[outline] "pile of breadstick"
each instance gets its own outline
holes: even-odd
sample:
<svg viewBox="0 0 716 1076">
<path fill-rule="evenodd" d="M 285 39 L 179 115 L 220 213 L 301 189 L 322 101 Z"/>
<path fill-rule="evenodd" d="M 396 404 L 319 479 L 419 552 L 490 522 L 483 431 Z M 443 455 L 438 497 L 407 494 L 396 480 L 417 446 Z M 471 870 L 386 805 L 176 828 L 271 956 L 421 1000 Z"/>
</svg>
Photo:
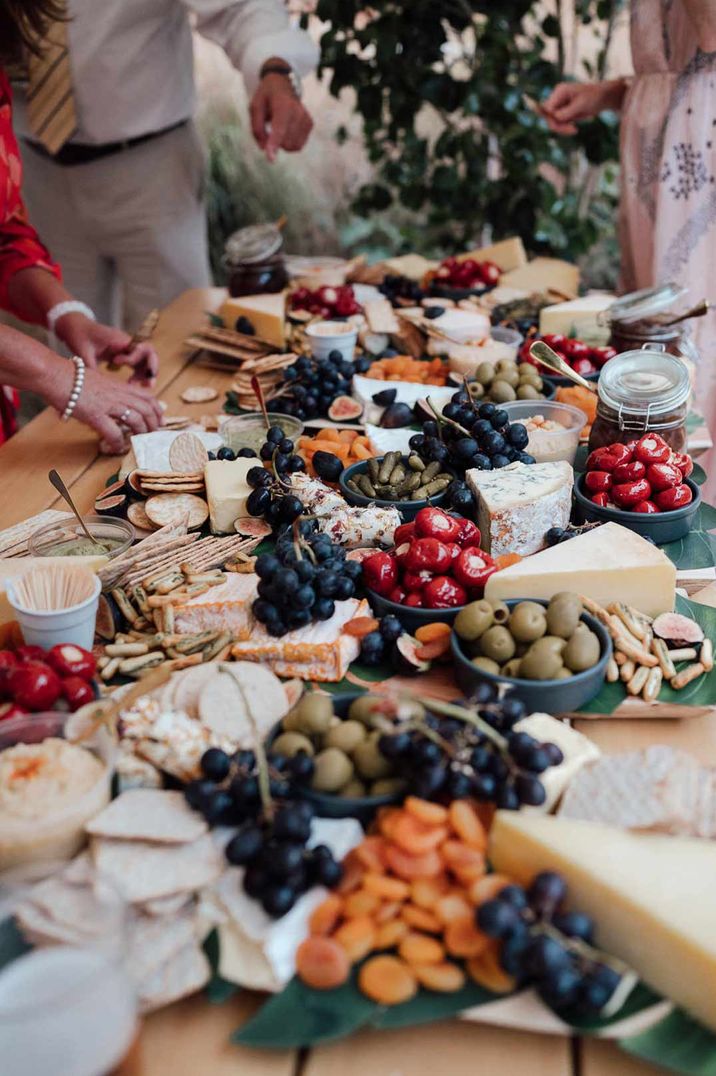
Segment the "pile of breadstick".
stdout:
<svg viewBox="0 0 716 1076">
<path fill-rule="evenodd" d="M 651 618 L 629 606 L 616 602 L 604 608 L 590 598 L 582 597 L 585 610 L 597 618 L 609 630 L 613 643 L 613 653 L 606 670 L 606 681 L 610 683 L 623 682 L 629 696 L 640 696 L 647 702 L 655 701 L 665 681 L 674 690 L 681 690 L 700 676 L 713 669 L 713 643 L 706 637 L 700 643 L 677 649 L 669 649 L 665 641 L 654 635 Z"/>
</svg>

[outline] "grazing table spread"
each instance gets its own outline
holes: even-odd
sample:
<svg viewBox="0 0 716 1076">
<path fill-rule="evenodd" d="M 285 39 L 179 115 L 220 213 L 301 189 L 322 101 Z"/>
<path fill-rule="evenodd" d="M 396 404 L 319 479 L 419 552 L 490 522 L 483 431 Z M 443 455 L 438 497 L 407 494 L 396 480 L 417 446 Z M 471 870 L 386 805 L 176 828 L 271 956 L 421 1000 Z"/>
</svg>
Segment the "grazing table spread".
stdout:
<svg viewBox="0 0 716 1076">
<path fill-rule="evenodd" d="M 565 824 L 578 825 L 581 817 L 609 824 L 610 802 L 600 794 L 613 777 L 602 769 L 608 756 L 639 752 L 637 768 L 646 760 L 658 770 L 660 760 L 647 754 L 652 745 L 663 745 L 667 767 L 676 767 L 684 753 L 695 756 L 704 773 L 716 764 L 716 696 L 703 687 L 712 670 L 709 618 L 701 629 L 696 611 L 716 607 L 716 587 L 708 558 L 677 561 L 676 585 L 687 589 L 690 601 L 679 600 L 673 626 L 669 620 L 674 585 L 673 568 L 659 550 L 621 527 L 625 517 L 639 515 L 638 533 L 647 535 L 657 520 L 663 526 L 683 504 L 684 509 L 698 501 L 698 485 L 690 480 L 685 446 L 661 451 L 660 443 L 638 446 L 622 458 L 609 442 L 590 457 L 578 486 L 586 505 L 585 518 L 608 505 L 613 514 L 611 538 L 599 540 L 600 528 L 584 524 L 572 534 L 572 470 L 559 437 L 568 431 L 561 422 L 550 423 L 548 402 L 528 410 L 535 398 L 544 400 L 540 378 L 522 368 L 519 375 L 505 364 L 506 381 L 475 363 L 469 333 L 460 340 L 460 311 L 451 301 L 454 265 L 438 271 L 446 308 L 425 308 L 421 328 L 438 341 L 442 329 L 450 343 L 455 382 L 441 385 L 436 362 L 432 382 L 412 382 L 424 373 L 414 358 L 398 368 L 396 355 L 375 359 L 363 373 L 354 370 L 353 396 L 339 396 L 324 415 L 303 415 L 299 401 L 284 411 L 278 384 L 292 392 L 292 380 L 280 382 L 286 364 L 272 366 L 266 357 L 257 359 L 272 423 L 290 437 L 291 419 L 300 419 L 315 433 L 296 440 L 309 472 L 298 474 L 293 495 L 287 495 L 281 480 L 291 476 L 291 465 L 276 469 L 273 486 L 245 479 L 257 459 L 221 455 L 221 438 L 203 442 L 211 455 L 204 465 L 201 449 L 193 464 L 197 438 L 183 442 L 186 464 L 176 466 L 182 450 L 169 448 L 172 468 L 183 477 L 166 480 L 152 458 L 140 460 L 136 444 L 132 461 L 118 472 L 118 460 L 99 455 L 93 435 L 75 423 L 59 426 L 55 416 L 45 411 L 0 449 L 0 499 L 3 528 L 63 505 L 47 481 L 45 461 L 62 475 L 81 513 L 99 522 L 124 496 L 125 483 L 137 475 L 135 491 L 146 499 L 132 501 L 126 514 L 145 541 L 156 527 L 172 528 L 174 518 L 168 497 L 182 498 L 181 509 L 199 512 L 197 527 L 203 526 L 208 514 L 214 536 L 239 531 L 231 537 L 201 538 L 192 545 L 179 545 L 189 562 L 171 566 L 161 587 L 137 594 L 142 572 L 130 560 L 106 582 L 97 623 L 104 647 L 99 667 L 100 693 L 118 671 L 130 689 L 144 671 L 149 678 L 171 664 L 172 679 L 192 676 L 208 666 L 191 661 L 197 646 L 184 646 L 183 639 L 203 637 L 205 662 L 228 659 L 230 651 L 244 669 L 246 661 L 268 661 L 270 668 L 286 679 L 289 708 L 273 695 L 274 683 L 257 686 L 266 715 L 267 750 L 301 760 L 316 755 L 312 789 L 306 790 L 306 802 L 331 803 L 324 825 L 337 828 L 324 838 L 336 858 L 327 853 L 328 867 L 315 861 L 319 879 L 331 888 L 331 866 L 346 854 L 347 871 L 358 870 L 359 882 L 340 900 L 340 912 L 312 903 L 312 916 L 329 916 L 310 942 L 332 946 L 329 955 L 335 958 L 336 939 L 359 960 L 382 947 L 369 940 L 365 948 L 356 924 L 383 911 L 387 928 L 410 885 L 412 918 L 404 916 L 414 934 L 394 933 L 403 962 L 399 968 L 414 967 L 424 989 L 419 994 L 441 1004 L 454 987 L 434 984 L 430 967 L 449 968 L 462 983 L 463 973 L 444 961 L 445 951 L 474 965 L 473 981 L 497 997 L 481 1013 L 480 997 L 468 995 L 469 1017 L 456 1020 L 456 1007 L 443 1009 L 448 1018 L 426 1024 L 424 1015 L 407 1022 L 382 1018 L 380 1008 L 367 1021 L 352 1017 L 354 1033 L 334 1041 L 315 1041 L 305 1049 L 280 1036 L 281 1009 L 275 1010 L 277 1049 L 265 1049 L 267 1030 L 258 1023 L 245 1042 L 231 1040 L 232 1034 L 259 1013 L 267 996 L 248 989 L 231 989 L 222 977 L 214 977 L 207 990 L 155 1009 L 148 1006 L 135 1045 L 120 1070 L 125 1076 L 181 1076 L 201 1070 L 219 1076 L 240 1070 L 246 1076 L 325 1076 L 340 1069 L 348 1074 L 369 1071 L 377 1076 L 400 1072 L 420 1076 L 442 1063 L 452 1075 L 493 1073 L 506 1065 L 511 1076 L 629 1076 L 661 1071 L 646 1058 L 658 1059 L 656 1048 L 633 1057 L 611 1038 L 626 1038 L 642 1030 L 638 1021 L 620 1031 L 578 1036 L 579 1023 L 564 1023 L 543 1005 L 506 1008 L 499 999 L 506 973 L 496 966 L 486 970 L 470 947 L 476 939 L 453 928 L 447 909 L 438 929 L 436 915 L 449 896 L 455 903 L 469 899 L 485 912 L 478 925 L 493 938 L 500 936 L 489 915 L 499 916 L 509 903 L 499 899 L 499 886 L 477 899 L 474 888 L 488 882 L 480 843 L 482 827 L 492 822 L 491 813 L 452 810 L 460 802 L 458 762 L 453 767 L 454 797 L 449 813 L 433 804 L 427 768 L 409 778 L 407 807 L 397 808 L 406 791 L 397 745 L 378 753 L 378 731 L 365 740 L 365 727 L 373 727 L 356 702 L 362 688 L 379 693 L 387 680 L 431 712 L 441 714 L 446 725 L 427 726 L 421 713 L 410 712 L 404 730 L 391 738 L 382 725 L 382 741 L 412 736 L 427 761 L 431 751 L 452 735 L 451 758 L 460 759 L 459 750 L 482 751 L 498 734 L 484 727 L 461 748 L 464 732 L 448 732 L 447 723 L 459 724 L 449 702 L 462 692 L 467 698 L 475 692 L 488 709 L 503 692 L 495 685 L 513 682 L 522 708 L 517 716 L 570 711 L 574 733 L 589 737 L 584 774 L 593 774 L 596 785 L 563 782 L 554 794 L 546 777 L 547 796 L 570 804 Z M 352 597 L 352 586 L 341 603 L 340 582 L 359 577 L 357 570 L 332 584 L 336 605 L 351 606 L 346 622 L 356 626 L 319 651 L 297 644 L 289 655 L 272 649 L 290 626 L 275 621 L 286 613 L 272 596 L 256 614 L 253 630 L 242 621 L 241 602 L 258 541 L 270 533 L 272 523 L 294 521 L 304 508 L 318 518 L 320 530 L 337 542 L 355 527 L 358 533 L 344 564 L 361 564 L 370 604 Z M 238 346 L 250 349 L 254 318 L 257 334 L 271 343 L 273 304 L 254 304 L 240 297 L 228 301 L 222 288 L 187 292 L 162 311 L 152 339 L 161 359 L 157 393 L 171 415 L 188 415 L 197 423 L 200 415 L 220 413 L 226 393 L 238 417 L 247 411 L 251 388 L 232 365 L 221 369 L 222 348 L 225 359 Z M 529 805 L 521 811 L 502 810 L 493 824 L 491 851 L 494 869 L 525 885 L 531 879 L 524 864 L 533 863 L 536 872 L 544 863 L 562 873 L 564 848 L 551 845 L 551 834 L 538 828 L 542 820 Z M 633 571 L 618 594 L 597 589 L 589 598 L 575 599 L 574 589 L 582 595 L 590 542 L 605 578 L 608 573 L 606 546 L 612 543 Z M 352 991 L 349 1001 L 352 1013 L 371 999 L 383 1005 L 381 971 L 398 996 L 402 984 L 391 957 L 372 957 L 362 966 L 362 995 L 336 975 L 336 987 Z M 603 859 L 596 843 L 593 870 L 588 854 L 566 878 L 582 900 L 591 885 L 595 895 L 584 907 L 600 925 L 601 905 L 614 900 L 611 894 L 599 895 L 600 872 L 605 879 L 611 870 L 606 837 Z M 407 424 L 400 411 L 430 396 L 433 402 L 423 416 L 431 422 L 437 407 L 445 416 L 443 453 L 415 441 L 416 425 L 409 432 L 411 443 L 383 436 L 403 433 Z M 220 691 L 216 681 L 232 680 L 231 691 L 239 691 L 254 731 L 257 726 L 248 701 L 253 685 L 238 672 L 202 685 L 184 708 L 208 709 L 211 689 L 211 713 L 221 715 L 238 697 Z M 509 415 L 477 444 L 462 427 L 465 401 L 451 401 L 460 389 L 473 395 L 471 406 L 479 408 L 482 400 L 493 401 L 492 412 L 474 411 L 486 427 L 497 408 L 506 407 Z M 525 751 L 557 745 L 552 758 L 546 756 L 541 771 L 571 758 L 569 745 L 560 739 L 552 725 L 525 726 Z M 335 810 L 339 790 L 346 804 L 376 801 L 381 835 L 361 840 L 351 830 L 350 810 Z M 259 547 L 266 568 L 257 572 L 269 586 L 280 576 L 290 590 L 296 562 L 284 547 Z M 235 589 L 235 619 L 228 641 L 211 618 L 211 594 L 215 587 Z M 365 303 L 370 335 L 391 337 L 398 329 L 389 303 L 373 297 Z M 546 342 L 564 347 L 570 365 L 581 362 L 586 375 L 612 360 L 607 347 L 572 351 L 556 331 Z M 324 318 L 354 314 L 346 296 L 339 294 L 344 307 L 316 306 L 308 285 L 294 301 L 296 308 Z M 110 854 L 126 833 L 113 830 L 109 805 L 96 818 L 106 819 L 93 838 L 111 870 Z M 217 721 L 211 743 L 217 757 L 203 765 L 204 776 L 221 784 L 226 776 L 220 745 L 230 730 Z M 440 878 L 446 880 L 442 894 L 430 895 L 428 882 L 438 871 L 412 875 L 441 842 Z M 315 679 L 335 694 L 327 718 L 310 693 L 301 700 L 301 680 Z M 638 811 L 665 811 L 653 788 L 638 788 L 635 828 L 650 828 Z M 261 459 L 275 466 L 278 454 L 291 459 L 294 448 L 266 438 L 263 426 L 255 447 L 271 445 Z M 150 760 L 180 783 L 197 775 L 178 758 Z M 311 949 L 297 966 L 305 982 L 316 987 L 331 967 L 313 965 Z M 477 545 L 471 545 L 468 532 L 449 529 L 462 504 L 478 523 Z M 525 805 L 542 803 L 527 772 L 541 772 L 526 765 L 517 794 Z M 364 439 L 321 437 L 321 430 L 345 430 L 360 416 L 366 423 Z M 332 621 L 334 603 L 329 596 L 305 599 L 317 620 Z M 281 894 L 263 888 L 260 896 L 269 915 L 282 916 Z M 639 916 L 622 925 L 618 918 L 610 927 L 612 940 L 622 932 L 639 934 Z M 64 667 L 71 655 L 64 653 L 52 660 L 60 675 L 82 679 L 81 670 Z M 198 368 L 194 361 L 197 348 L 207 348 L 217 361 Z M 395 274 L 387 279 L 388 292 L 402 288 L 400 259 L 395 259 Z M 209 840 L 182 816 L 186 841 Z M 712 999 L 691 1010 L 704 1021 L 714 1016 Z M 241 343 L 224 338 L 228 315 L 242 338 Z M 332 348 L 341 348 L 345 326 L 333 323 Z M 169 898 L 149 891 L 128 898 L 146 903 Z M 321 556 L 318 538 L 302 546 L 311 560 Z M 207 313 L 222 310 L 224 329 L 207 324 Z M 523 517 L 502 515 L 521 497 L 525 506 Z M 625 762 L 622 791 L 638 778 Z M 552 661 L 555 670 L 548 680 L 533 671 Z M 664 995 L 666 989 L 658 970 L 649 985 Z M 505 445 L 515 451 L 503 462 L 490 464 Z M 236 780 L 255 780 L 239 760 Z M 248 863 L 244 850 L 236 848 L 234 860 L 226 849 L 231 863 Z M 469 371 L 481 389 L 471 391 L 461 377 Z M 156 632 L 171 639 L 157 648 L 148 639 Z M 591 815 L 590 799 L 600 801 L 603 817 Z M 545 644 L 556 637 L 561 643 L 556 658 Z M 239 755 L 255 745 L 251 738 L 238 742 Z M 687 985 L 677 1002 L 687 1008 L 691 994 Z M 377 854 L 378 841 L 391 866 L 370 857 Z M 235 466 L 240 479 L 233 487 L 226 468 Z M 218 579 L 218 567 L 233 560 L 233 569 Z M 280 811 L 273 819 L 273 841 L 279 838 Z M 652 716 L 648 708 L 659 693 L 661 709 Z M 410 999 L 416 988 L 410 974 L 404 997 Z M 569 552 L 587 542 L 582 560 Z M 397 614 L 408 634 L 391 628 Z M 642 947 L 650 947 L 649 928 L 643 927 Z M 396 998 L 386 999 L 381 1012 L 389 1014 Z M 395 543 L 397 558 L 379 549 Z M 218 971 L 226 976 L 230 961 L 226 955 Z M 222 443 L 236 448 L 227 427 Z M 200 806 L 202 790 L 197 788 L 191 807 Z M 448 637 L 452 648 L 452 663 L 445 663 Z M 530 441 L 514 432 L 523 422 Z M 625 905 L 633 879 L 623 882 Z M 409 333 L 410 317 L 401 320 L 401 330 Z M 119 617 L 133 629 L 117 631 Z M 280 772 L 271 777 L 280 796 Z M 549 706 L 555 698 L 571 700 L 565 705 Z M 324 615 L 317 610 L 321 600 L 330 604 Z M 378 540 L 388 527 L 393 541 Z M 293 541 L 300 544 L 300 530 L 293 526 Z M 528 820 L 513 830 L 513 820 L 524 817 Z M 219 935 L 228 948 L 230 930 Z M 322 503 L 339 489 L 339 500 Z M 532 502 L 524 501 L 524 488 L 531 490 Z M 574 574 L 569 575 L 570 555 L 575 557 Z M 662 816 L 652 828 L 668 827 Z M 288 769 L 300 781 L 298 764 Z M 227 526 L 220 521 L 227 511 L 231 517 Z M 390 390 L 399 382 L 400 399 Z M 542 550 L 544 533 L 553 535 Z M 217 541 L 226 543 L 219 558 Z M 572 864 L 573 845 L 570 841 L 568 860 Z M 295 627 L 309 624 L 308 614 Z M 591 880 L 579 882 L 580 870 Z M 489 456 L 482 470 L 479 456 Z M 410 584 L 424 570 L 424 580 Z M 410 956 L 411 942 L 420 955 Z M 210 438 L 213 423 L 204 422 Z M 100 618 L 110 621 L 101 632 Z M 624 840 L 639 840 L 625 831 Z M 374 960 L 374 975 L 365 974 Z M 358 413 L 349 405 L 359 399 Z M 293 1007 L 300 1011 L 300 992 Z M 208 807 L 201 812 L 212 823 Z M 272 401 L 282 408 L 274 415 Z M 573 694 L 548 694 L 567 689 Z M 711 849 L 716 830 L 709 832 Z M 374 515 L 358 517 L 361 509 Z M 364 348 L 375 342 L 363 338 Z"/>
</svg>

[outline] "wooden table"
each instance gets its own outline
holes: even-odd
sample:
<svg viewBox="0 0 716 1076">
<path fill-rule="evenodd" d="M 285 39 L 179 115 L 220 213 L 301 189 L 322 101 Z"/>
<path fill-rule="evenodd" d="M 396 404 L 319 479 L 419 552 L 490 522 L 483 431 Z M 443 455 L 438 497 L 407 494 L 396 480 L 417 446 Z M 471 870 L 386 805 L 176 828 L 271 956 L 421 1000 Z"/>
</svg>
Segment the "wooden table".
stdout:
<svg viewBox="0 0 716 1076">
<path fill-rule="evenodd" d="M 245 992 L 220 1006 L 211 1006 L 200 996 L 184 1000 L 145 1019 L 136 1058 L 131 1067 L 131 1076 L 292 1076 L 334 1076 L 430 1076 L 439 1068 L 453 1076 L 492 1076 L 503 1072 L 512 1076 L 641 1076 L 662 1071 L 627 1056 L 610 1042 L 525 1033 L 454 1021 L 395 1031 L 365 1031 L 348 1040 L 309 1051 L 256 1051 L 228 1044 L 228 1035 L 256 1009 L 261 999 Z M 6 527 L 48 507 L 57 506 L 59 499 L 45 477 L 53 465 L 68 483 L 81 511 L 91 511 L 96 493 L 117 469 L 118 459 L 98 456 L 96 435 L 75 422 L 60 424 L 55 413 L 46 410 L 0 449 L 0 527 Z M 163 312 L 153 340 L 161 358 L 157 392 L 172 414 L 202 415 L 212 408 L 219 409 L 232 376 L 219 371 L 192 369 L 182 341 L 201 324 L 204 312 L 217 307 L 223 293 L 219 288 L 185 292 Z M 579 721 L 576 726 L 594 739 L 605 752 L 623 751 L 659 742 L 690 749 L 704 762 L 716 763 L 716 714 L 680 722 L 635 720 Z M 221 394 L 215 405 L 188 405 L 181 402 L 180 393 L 190 384 L 213 385 Z"/>
</svg>

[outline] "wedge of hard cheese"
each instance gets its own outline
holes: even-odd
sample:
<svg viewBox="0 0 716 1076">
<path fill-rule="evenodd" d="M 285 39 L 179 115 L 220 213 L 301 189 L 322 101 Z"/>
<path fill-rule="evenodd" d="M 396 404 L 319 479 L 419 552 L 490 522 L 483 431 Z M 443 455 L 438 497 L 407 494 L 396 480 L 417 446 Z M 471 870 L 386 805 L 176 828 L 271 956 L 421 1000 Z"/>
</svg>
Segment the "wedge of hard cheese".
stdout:
<svg viewBox="0 0 716 1076">
<path fill-rule="evenodd" d="M 109 558 L 105 555 L 91 556 L 37 557 L 21 557 L 5 559 L 0 559 L 0 624 L 14 620 L 16 617 L 6 597 L 6 585 L 8 581 L 18 577 L 35 567 L 46 567 L 50 564 L 74 565 L 87 568 L 95 573 L 107 564 Z"/>
<path fill-rule="evenodd" d="M 543 550 L 492 575 L 486 584 L 485 597 L 490 601 L 517 598 L 549 599 L 560 591 L 572 591 L 589 597 L 603 605 L 618 601 L 631 605 L 647 615 L 655 617 L 664 612 L 673 610 L 675 597 L 676 568 L 663 552 L 640 536 L 616 523 L 609 522 L 566 542 Z"/>
<path fill-rule="evenodd" d="M 716 915 L 713 896 L 716 888 L 716 845 L 704 840 L 649 834 L 637 834 L 590 822 L 498 810 L 491 831 L 489 859 L 495 869 L 527 884 L 541 870 L 553 870 L 562 874 L 568 884 L 570 907 L 593 916 L 597 925 L 596 940 L 599 947 L 628 963 L 650 987 L 677 1003 L 712 1030 L 716 1030 Z"/>
<path fill-rule="evenodd" d="M 285 341 L 285 322 L 286 292 L 281 292 L 225 299 L 219 313 L 227 328 L 235 330 L 237 320 L 242 317 L 246 318 L 251 324 L 257 337 L 278 348 L 283 348 Z"/>
<path fill-rule="evenodd" d="M 257 595 L 258 577 L 254 574 L 229 573 L 224 583 L 188 600 L 182 605 L 175 605 L 175 630 L 182 633 L 192 634 L 204 631 L 229 631 L 236 641 L 250 639 L 254 622 L 251 607 Z"/>
</svg>

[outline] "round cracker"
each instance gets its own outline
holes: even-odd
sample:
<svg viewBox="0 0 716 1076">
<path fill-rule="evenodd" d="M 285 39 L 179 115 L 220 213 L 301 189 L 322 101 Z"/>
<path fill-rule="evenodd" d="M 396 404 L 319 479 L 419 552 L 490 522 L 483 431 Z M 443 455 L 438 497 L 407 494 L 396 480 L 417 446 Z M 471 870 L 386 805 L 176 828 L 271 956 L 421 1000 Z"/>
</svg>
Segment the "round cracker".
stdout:
<svg viewBox="0 0 716 1076">
<path fill-rule="evenodd" d="M 190 386 L 181 393 L 181 400 L 186 403 L 204 403 L 212 401 L 218 397 L 218 391 L 212 387 L 208 386 Z"/>
<path fill-rule="evenodd" d="M 145 504 L 145 511 L 152 524 L 158 527 L 182 523 L 188 515 L 187 528 L 191 530 L 201 527 L 207 519 L 209 514 L 208 506 L 205 500 L 193 494 L 187 493 L 161 493 L 149 498 Z"/>
<path fill-rule="evenodd" d="M 145 506 L 142 501 L 134 501 L 129 506 L 127 510 L 127 519 L 138 529 L 150 532 L 156 529 L 155 525 L 146 513 Z"/>
<path fill-rule="evenodd" d="M 208 452 L 201 440 L 194 434 L 186 432 L 179 434 L 172 442 L 169 449 L 169 461 L 173 472 L 183 473 L 202 471 L 208 461 Z"/>
<path fill-rule="evenodd" d="M 188 668 L 173 676 L 172 705 L 174 709 L 181 710 L 195 718 L 199 718 L 199 700 L 201 692 L 206 684 L 218 676 L 216 668 L 213 664 L 209 663 Z"/>
</svg>

